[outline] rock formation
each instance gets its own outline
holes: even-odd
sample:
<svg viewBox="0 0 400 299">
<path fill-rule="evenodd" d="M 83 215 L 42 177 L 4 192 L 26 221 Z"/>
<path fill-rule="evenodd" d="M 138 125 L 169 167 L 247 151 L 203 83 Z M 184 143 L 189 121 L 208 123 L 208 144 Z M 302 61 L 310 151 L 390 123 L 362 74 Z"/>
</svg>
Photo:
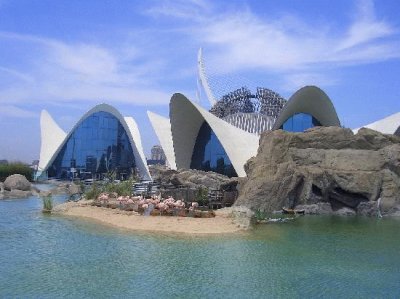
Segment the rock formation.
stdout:
<svg viewBox="0 0 400 299">
<path fill-rule="evenodd" d="M 18 174 L 14 174 L 7 177 L 4 183 L 0 183 L 0 199 L 6 199 L 25 198 L 37 193 L 37 189 L 33 187 L 29 181 L 27 180 L 25 176 Z"/>
<path fill-rule="evenodd" d="M 213 172 L 207 172 L 199 170 L 194 170 L 192 169 L 188 170 L 184 169 L 176 170 L 172 170 L 153 166 L 151 169 L 151 173 L 154 181 L 158 181 L 162 185 L 166 185 L 183 186 L 196 189 L 200 187 L 210 189 L 229 189 L 230 187 L 235 188 L 238 182 L 237 178 L 230 178 L 221 174 Z"/>
<path fill-rule="evenodd" d="M 381 198 L 380 207 L 383 214 L 396 214 L 400 209 L 400 138 L 394 135 L 387 135 L 368 129 L 362 128 L 355 136 L 351 130 L 338 127 L 317 127 L 308 130 L 304 133 L 291 133 L 280 130 L 263 133 L 260 139 L 260 146 L 256 157 L 251 158 L 245 166 L 247 178 L 241 187 L 240 193 L 236 205 L 244 205 L 254 210 L 259 209 L 265 211 L 279 210 L 283 207 L 296 208 L 305 208 L 306 212 L 315 214 L 324 213 L 351 214 L 376 215 L 378 210 L 378 198 Z"/>
<path fill-rule="evenodd" d="M 4 182 L 4 189 L 8 191 L 10 191 L 14 189 L 24 191 L 29 191 L 31 188 L 31 184 L 26 178 L 26 177 L 20 174 L 15 174 L 8 176 Z"/>
<path fill-rule="evenodd" d="M 33 195 L 37 196 L 39 195 L 43 196 L 51 194 L 51 191 L 41 191 L 35 186 L 28 181 L 25 176 L 18 174 L 14 174 L 7 177 L 3 184 L 0 181 L 0 199 L 11 199 L 26 198 Z"/>
</svg>

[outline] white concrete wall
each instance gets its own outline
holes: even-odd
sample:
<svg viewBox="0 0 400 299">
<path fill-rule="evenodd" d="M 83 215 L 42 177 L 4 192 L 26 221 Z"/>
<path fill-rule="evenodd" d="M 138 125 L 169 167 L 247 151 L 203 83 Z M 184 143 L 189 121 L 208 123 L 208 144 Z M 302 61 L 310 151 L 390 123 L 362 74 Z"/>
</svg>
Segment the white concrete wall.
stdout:
<svg viewBox="0 0 400 299">
<path fill-rule="evenodd" d="M 204 121 L 208 123 L 221 143 L 230 159 L 237 174 L 241 177 L 246 176 L 244 169 L 244 165 L 248 159 L 256 155 L 259 144 L 259 137 L 253 134 L 244 131 L 215 116 L 198 105 L 192 102 L 181 94 L 174 94 L 171 100 L 170 107 L 170 116 L 172 132 L 177 168 L 189 168 L 196 139 L 200 128 Z"/>
<path fill-rule="evenodd" d="M 174 148 L 173 144 L 170 119 L 157 114 L 147 110 L 147 114 L 151 123 L 165 154 L 167 161 L 167 165 L 172 169 L 177 169 L 176 165 Z"/>
</svg>

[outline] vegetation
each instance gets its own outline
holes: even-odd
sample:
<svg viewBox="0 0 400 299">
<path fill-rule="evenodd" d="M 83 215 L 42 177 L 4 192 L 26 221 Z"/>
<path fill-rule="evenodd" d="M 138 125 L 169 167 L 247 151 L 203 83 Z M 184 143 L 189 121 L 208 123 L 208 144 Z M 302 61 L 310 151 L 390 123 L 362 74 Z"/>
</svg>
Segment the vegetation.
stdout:
<svg viewBox="0 0 400 299">
<path fill-rule="evenodd" d="M 110 174 L 108 179 L 110 181 L 103 185 L 100 185 L 95 182 L 93 182 L 93 184 L 90 189 L 85 192 L 85 198 L 88 199 L 93 199 L 97 198 L 100 194 L 104 192 L 107 193 L 115 193 L 119 195 L 117 196 L 130 196 L 132 193 L 132 189 L 133 185 L 137 180 L 137 178 L 133 176 L 131 177 L 127 180 L 120 182 L 115 182 L 113 174 Z"/>
<path fill-rule="evenodd" d="M 102 188 L 98 186 L 98 184 L 94 181 L 90 189 L 85 192 L 85 198 L 88 199 L 94 199 L 98 197 L 102 192 Z"/>
<path fill-rule="evenodd" d="M 197 189 L 196 196 L 196 201 L 201 205 L 207 205 L 208 203 L 208 189 L 206 188 L 200 187 Z"/>
<path fill-rule="evenodd" d="M 21 162 L 14 162 L 6 164 L 1 164 L 0 167 L 0 181 L 4 181 L 7 177 L 13 174 L 20 174 L 25 176 L 29 181 L 33 181 L 33 169 L 32 169 L 27 165 Z"/>
<path fill-rule="evenodd" d="M 43 205 L 43 212 L 50 212 L 52 210 L 53 206 L 53 199 L 51 195 L 46 196 L 42 197 Z"/>
</svg>

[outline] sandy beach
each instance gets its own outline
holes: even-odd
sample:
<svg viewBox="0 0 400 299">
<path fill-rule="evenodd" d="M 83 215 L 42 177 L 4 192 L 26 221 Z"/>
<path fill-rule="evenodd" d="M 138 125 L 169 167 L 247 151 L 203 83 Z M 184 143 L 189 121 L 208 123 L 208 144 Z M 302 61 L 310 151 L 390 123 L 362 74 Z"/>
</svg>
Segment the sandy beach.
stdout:
<svg viewBox="0 0 400 299">
<path fill-rule="evenodd" d="M 235 233 L 243 230 L 233 223 L 227 213 L 222 212 L 216 213 L 216 217 L 212 218 L 173 217 L 169 216 L 143 216 L 133 212 L 129 212 L 113 209 L 92 206 L 87 203 L 73 202 L 69 202 L 64 204 L 59 205 L 54 208 L 54 213 L 67 216 L 82 217 L 103 223 L 104 224 L 135 231 L 144 231 L 170 233 L 179 233 L 195 235 L 214 234 L 220 234 Z"/>
</svg>

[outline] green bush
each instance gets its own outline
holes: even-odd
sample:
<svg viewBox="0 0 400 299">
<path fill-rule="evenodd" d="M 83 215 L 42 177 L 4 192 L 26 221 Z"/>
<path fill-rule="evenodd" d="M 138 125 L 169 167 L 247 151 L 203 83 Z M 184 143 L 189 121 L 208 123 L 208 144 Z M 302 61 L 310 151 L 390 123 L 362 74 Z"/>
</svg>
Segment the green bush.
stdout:
<svg viewBox="0 0 400 299">
<path fill-rule="evenodd" d="M 132 187 L 136 180 L 132 177 L 129 179 L 118 183 L 114 182 L 109 182 L 104 185 L 99 185 L 95 182 L 93 182 L 93 184 L 90 189 L 85 192 L 85 198 L 88 199 L 96 199 L 100 194 L 104 192 L 107 193 L 114 193 L 114 192 L 118 194 L 118 196 L 130 196 L 132 193 Z"/>
<path fill-rule="evenodd" d="M 111 182 L 113 183 L 107 183 L 104 188 L 104 192 L 112 193 L 113 192 L 117 193 L 120 196 L 130 196 L 132 193 L 132 188 L 135 181 L 132 179 L 131 179 L 117 183 Z"/>
<path fill-rule="evenodd" d="M 199 187 L 196 192 L 196 200 L 199 204 L 200 205 L 207 205 L 208 203 L 208 189 L 206 188 Z"/>
<path fill-rule="evenodd" d="M 85 198 L 88 199 L 96 199 L 102 192 L 102 188 L 98 186 L 98 184 L 94 181 L 90 189 L 85 192 Z"/>
<path fill-rule="evenodd" d="M 21 162 L 11 162 L 13 163 L 4 164 L 0 165 L 0 181 L 3 182 L 9 176 L 13 174 L 19 174 L 23 175 L 30 181 L 32 181 L 33 177 L 33 169 L 32 169 L 27 165 Z"/>
</svg>

